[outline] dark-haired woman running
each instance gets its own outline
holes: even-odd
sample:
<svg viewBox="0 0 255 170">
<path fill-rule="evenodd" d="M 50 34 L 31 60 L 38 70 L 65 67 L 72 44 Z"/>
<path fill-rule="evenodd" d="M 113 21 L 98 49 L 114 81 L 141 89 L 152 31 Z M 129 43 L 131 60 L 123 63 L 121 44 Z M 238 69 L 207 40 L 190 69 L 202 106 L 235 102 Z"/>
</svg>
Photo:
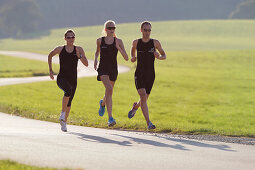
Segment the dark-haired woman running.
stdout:
<svg viewBox="0 0 255 170">
<path fill-rule="evenodd" d="M 52 80 L 54 79 L 53 74 L 54 74 L 52 68 L 52 57 L 58 54 L 59 55 L 60 67 L 59 73 L 57 77 L 57 84 L 60 89 L 64 91 L 64 95 L 62 101 L 62 111 L 59 119 L 61 127 L 61 130 L 65 132 L 67 131 L 66 124 L 67 118 L 68 118 L 71 107 L 72 100 L 74 96 L 76 90 L 77 82 L 77 70 L 78 60 L 80 59 L 82 63 L 86 66 L 88 66 L 88 61 L 82 48 L 83 47 L 76 46 L 74 45 L 75 35 L 74 31 L 70 30 L 67 30 L 65 34 L 66 45 L 57 47 L 53 50 L 52 50 L 48 56 L 48 61 L 49 67 L 50 77 Z"/>
</svg>

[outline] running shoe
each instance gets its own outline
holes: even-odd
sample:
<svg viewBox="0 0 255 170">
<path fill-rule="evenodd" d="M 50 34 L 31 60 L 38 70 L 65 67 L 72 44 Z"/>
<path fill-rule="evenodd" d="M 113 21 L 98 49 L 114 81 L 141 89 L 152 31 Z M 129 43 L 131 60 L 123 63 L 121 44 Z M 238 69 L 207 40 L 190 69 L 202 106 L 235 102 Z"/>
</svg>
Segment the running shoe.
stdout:
<svg viewBox="0 0 255 170">
<path fill-rule="evenodd" d="M 155 129 L 157 127 L 151 123 L 153 122 L 150 122 L 148 126 L 148 129 Z"/>
<path fill-rule="evenodd" d="M 61 129 L 63 132 L 67 132 L 66 122 L 65 122 L 61 120 L 60 122 L 61 128 Z"/>
<path fill-rule="evenodd" d="M 128 114 L 128 118 L 131 119 L 135 114 L 137 110 L 136 108 L 135 110 L 135 107 L 137 103 L 135 102 L 133 105 L 132 109 L 130 110 Z"/>
<path fill-rule="evenodd" d="M 103 116 L 105 112 L 105 106 L 102 106 L 103 100 L 99 100 L 101 101 L 99 102 L 100 106 L 99 111 L 98 111 L 100 116 Z"/>
<path fill-rule="evenodd" d="M 113 118 L 112 116 L 110 119 L 109 117 L 108 123 L 108 127 L 111 127 L 115 125 L 116 123 L 116 122 Z"/>
<path fill-rule="evenodd" d="M 61 114 L 59 118 L 59 121 L 62 121 L 60 120 L 64 121 L 65 119 L 65 112 L 61 112 Z"/>
</svg>

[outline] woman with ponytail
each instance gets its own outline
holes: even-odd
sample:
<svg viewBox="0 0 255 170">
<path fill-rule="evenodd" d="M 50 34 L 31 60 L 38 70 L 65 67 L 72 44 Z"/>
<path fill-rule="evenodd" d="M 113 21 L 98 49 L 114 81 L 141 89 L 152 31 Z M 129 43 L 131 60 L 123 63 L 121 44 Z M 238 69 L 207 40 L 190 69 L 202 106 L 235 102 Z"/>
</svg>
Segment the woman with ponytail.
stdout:
<svg viewBox="0 0 255 170">
<path fill-rule="evenodd" d="M 122 40 L 118 38 L 117 37 L 115 33 L 116 26 L 114 21 L 110 20 L 109 20 L 105 22 L 104 27 L 102 32 L 103 36 L 97 39 L 96 43 L 97 45 L 96 51 L 95 53 L 94 68 L 98 73 L 97 80 L 102 82 L 105 88 L 105 93 L 104 98 L 100 100 L 99 105 L 100 103 L 99 114 L 101 116 L 103 116 L 105 111 L 105 105 L 107 108 L 108 115 L 109 119 L 108 122 L 108 126 L 114 126 L 116 123 L 112 115 L 112 97 L 113 89 L 115 82 L 117 79 L 118 72 L 117 61 L 117 54 L 119 50 L 121 54 L 126 61 L 128 61 L 128 56 L 125 50 Z M 100 58 L 99 67 L 98 64 L 98 57 L 100 53 Z"/>
</svg>

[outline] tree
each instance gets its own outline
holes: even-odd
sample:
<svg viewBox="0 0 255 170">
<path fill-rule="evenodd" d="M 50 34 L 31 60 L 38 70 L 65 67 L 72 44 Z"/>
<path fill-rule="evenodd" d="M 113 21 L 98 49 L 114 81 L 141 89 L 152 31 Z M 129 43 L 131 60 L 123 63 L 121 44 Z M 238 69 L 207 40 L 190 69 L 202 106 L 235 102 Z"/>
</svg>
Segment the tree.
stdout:
<svg viewBox="0 0 255 170">
<path fill-rule="evenodd" d="M 41 15 L 39 12 L 39 8 L 35 1 L 33 0 L 12 0 L 6 1 L 6 0 L 1 2 L 0 15 L 0 31 L 1 29 L 0 36 L 3 37 L 7 37 L 11 36 L 14 37 L 18 37 L 22 36 L 23 33 L 26 33 L 34 31 L 37 29 L 41 19 Z"/>
</svg>

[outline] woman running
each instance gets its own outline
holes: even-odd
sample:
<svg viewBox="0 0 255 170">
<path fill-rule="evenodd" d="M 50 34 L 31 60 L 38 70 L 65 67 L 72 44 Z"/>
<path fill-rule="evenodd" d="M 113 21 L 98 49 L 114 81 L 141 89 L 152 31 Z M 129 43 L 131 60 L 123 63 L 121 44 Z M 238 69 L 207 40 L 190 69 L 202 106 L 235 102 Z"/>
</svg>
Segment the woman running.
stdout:
<svg viewBox="0 0 255 170">
<path fill-rule="evenodd" d="M 61 127 L 61 130 L 65 132 L 67 131 L 66 125 L 67 119 L 68 118 L 71 107 L 71 103 L 74 96 L 77 84 L 77 71 L 78 59 L 80 59 L 82 63 L 86 66 L 88 66 L 88 61 L 82 48 L 83 47 L 75 46 L 74 43 L 75 37 L 75 33 L 71 30 L 67 30 L 65 34 L 66 45 L 57 47 L 53 50 L 52 50 L 48 56 L 48 61 L 50 77 L 53 81 L 54 79 L 54 73 L 52 69 L 52 57 L 56 55 L 57 54 L 59 54 L 60 68 L 59 73 L 57 77 L 57 84 L 60 89 L 64 91 L 64 95 L 62 101 L 62 111 L 59 119 Z"/>
<path fill-rule="evenodd" d="M 126 61 L 128 61 L 128 56 L 125 50 L 122 40 L 116 37 L 115 31 L 116 27 L 115 22 L 111 20 L 109 20 L 105 22 L 103 30 L 103 37 L 97 39 L 97 43 L 96 41 L 97 46 L 95 54 L 94 67 L 94 68 L 98 73 L 97 80 L 102 82 L 105 87 L 105 94 L 102 100 L 100 100 L 99 105 L 100 103 L 99 114 L 101 116 L 103 116 L 105 112 L 105 105 L 107 108 L 108 115 L 109 119 L 108 122 L 108 126 L 114 126 L 116 123 L 112 115 L 112 97 L 113 89 L 115 82 L 117 79 L 118 72 L 117 61 L 117 54 L 119 50 L 121 54 Z M 98 57 L 100 53 L 100 62 L 98 67 L 97 69 L 98 61 Z"/>
<path fill-rule="evenodd" d="M 141 24 L 141 26 L 142 38 L 133 41 L 133 43 L 131 51 L 131 62 L 135 62 L 137 58 L 137 65 L 135 73 L 135 82 L 136 88 L 140 97 L 139 101 L 134 103 L 132 109 L 129 111 L 128 116 L 131 119 L 135 114 L 140 105 L 144 116 L 147 123 L 148 129 L 155 129 L 156 127 L 157 126 L 153 125 L 149 118 L 149 113 L 147 104 L 147 100 L 150 94 L 155 78 L 155 73 L 154 64 L 155 58 L 162 60 L 166 59 L 166 55 L 164 51 L 161 46 L 160 42 L 158 40 L 150 38 L 151 28 L 151 23 L 147 21 L 146 21 Z M 159 53 L 156 51 L 158 49 Z M 136 50 L 137 52 L 137 57 L 136 54 Z"/>
</svg>

